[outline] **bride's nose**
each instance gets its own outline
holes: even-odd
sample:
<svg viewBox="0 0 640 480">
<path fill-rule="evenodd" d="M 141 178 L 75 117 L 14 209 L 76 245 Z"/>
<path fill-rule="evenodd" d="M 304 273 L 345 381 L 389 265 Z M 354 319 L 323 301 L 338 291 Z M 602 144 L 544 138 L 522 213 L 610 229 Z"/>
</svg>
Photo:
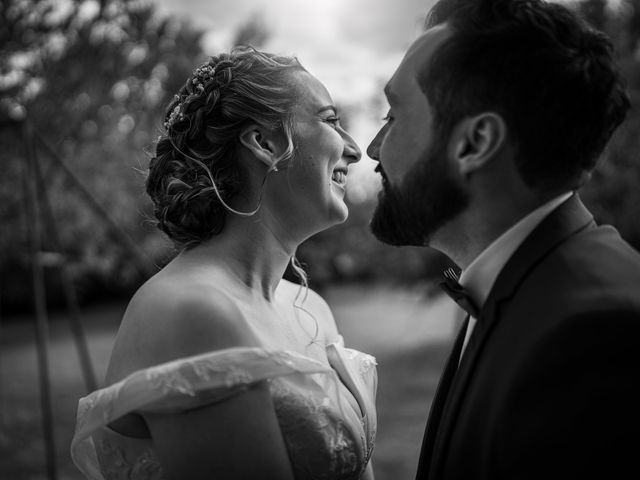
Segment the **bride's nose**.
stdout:
<svg viewBox="0 0 640 480">
<path fill-rule="evenodd" d="M 358 162 L 361 159 L 362 153 L 356 142 L 353 139 L 346 131 L 343 134 L 344 145 L 343 158 L 347 159 L 349 164 Z"/>
</svg>

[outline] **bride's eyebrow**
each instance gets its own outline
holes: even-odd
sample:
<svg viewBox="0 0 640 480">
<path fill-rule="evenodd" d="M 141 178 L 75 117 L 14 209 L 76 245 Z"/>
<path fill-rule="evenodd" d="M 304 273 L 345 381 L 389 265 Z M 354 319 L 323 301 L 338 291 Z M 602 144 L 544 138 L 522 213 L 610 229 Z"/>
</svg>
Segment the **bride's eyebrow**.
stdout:
<svg viewBox="0 0 640 480">
<path fill-rule="evenodd" d="M 317 111 L 316 114 L 318 114 L 322 113 L 326 111 L 333 111 L 334 115 L 338 113 L 338 110 L 336 106 L 332 105 L 327 105 L 325 106 L 324 106 Z"/>
</svg>

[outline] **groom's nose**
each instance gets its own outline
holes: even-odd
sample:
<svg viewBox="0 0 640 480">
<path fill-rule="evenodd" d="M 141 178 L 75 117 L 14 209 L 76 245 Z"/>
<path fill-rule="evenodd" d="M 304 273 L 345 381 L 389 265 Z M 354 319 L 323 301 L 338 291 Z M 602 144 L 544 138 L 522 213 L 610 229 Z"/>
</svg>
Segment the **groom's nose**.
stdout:
<svg viewBox="0 0 640 480">
<path fill-rule="evenodd" d="M 384 128 L 382 128 L 377 134 L 371 142 L 367 148 L 366 153 L 371 159 L 379 161 L 379 155 L 381 140 L 382 142 Z"/>
</svg>

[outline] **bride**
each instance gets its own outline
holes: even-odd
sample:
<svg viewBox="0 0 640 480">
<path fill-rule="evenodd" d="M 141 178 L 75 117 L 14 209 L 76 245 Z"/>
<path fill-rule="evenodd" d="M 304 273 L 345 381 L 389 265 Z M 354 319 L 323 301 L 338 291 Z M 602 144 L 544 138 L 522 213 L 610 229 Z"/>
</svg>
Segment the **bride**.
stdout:
<svg viewBox="0 0 640 480">
<path fill-rule="evenodd" d="M 245 47 L 213 58 L 195 70 L 168 107 L 164 130 L 150 164 L 146 188 L 154 204 L 158 226 L 173 240 L 180 254 L 139 289 L 129 304 L 119 330 L 106 375 L 106 387 L 80 400 L 72 453 L 75 464 L 89 479 L 372 479 L 371 457 L 376 428 L 375 397 L 376 381 L 375 358 L 344 347 L 328 305 L 308 287 L 293 254 L 300 243 L 313 234 L 345 220 L 348 212 L 343 199 L 349 164 L 359 161 L 361 151 L 340 125 L 338 114 L 325 87 L 293 58 L 276 56 Z M 303 287 L 281 278 L 290 261 L 301 276 Z"/>
</svg>

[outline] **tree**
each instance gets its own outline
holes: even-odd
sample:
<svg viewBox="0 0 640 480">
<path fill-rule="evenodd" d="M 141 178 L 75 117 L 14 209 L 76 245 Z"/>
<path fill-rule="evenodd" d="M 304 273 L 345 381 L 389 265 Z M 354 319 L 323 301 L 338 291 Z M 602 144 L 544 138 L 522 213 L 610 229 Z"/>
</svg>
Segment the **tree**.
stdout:
<svg viewBox="0 0 640 480">
<path fill-rule="evenodd" d="M 259 48 L 265 44 L 271 34 L 259 13 L 255 13 L 249 20 L 242 25 L 240 27 L 236 33 L 233 43 L 234 46 L 249 45 Z"/>
<path fill-rule="evenodd" d="M 640 138 L 637 133 L 640 128 L 640 6 L 636 0 L 623 0 L 618 8 L 612 8 L 611 3 L 603 0 L 588 0 L 578 5 L 580 11 L 593 26 L 605 32 L 611 39 L 616 51 L 622 74 L 626 81 L 631 101 L 631 108 L 626 120 L 619 128 L 606 149 L 592 178 L 583 190 L 583 196 L 599 222 L 612 224 L 619 229 L 623 237 L 633 245 L 636 249 L 640 249 L 640 225 L 637 220 L 637 213 L 640 208 Z"/>
<path fill-rule="evenodd" d="M 27 121 L 39 135 L 51 144 L 74 174 L 110 214 L 113 219 L 149 252 L 159 252 L 164 244 L 154 229 L 142 224 L 141 219 L 150 208 L 142 197 L 143 176 L 134 173 L 147 167 L 144 149 L 154 142 L 169 95 L 175 92 L 196 64 L 204 59 L 200 46 L 201 32 L 186 23 L 159 16 L 151 3 L 123 0 L 84 1 L 24 0 L 4 0 L 0 7 L 0 120 L 0 147 L 3 153 L 3 174 L 0 178 L 0 221 L 3 225 L 0 241 L 0 273 L 5 279 L 25 272 L 25 220 L 23 212 L 22 177 L 25 154 L 22 142 L 18 141 L 21 123 Z M 81 201 L 63 174 L 41 156 L 49 194 L 67 257 L 82 277 L 100 279 L 102 285 L 127 286 L 139 280 L 121 245 L 108 236 L 103 224 Z M 3 285 L 3 303 L 25 300 L 25 290 L 13 283 Z"/>
</svg>

